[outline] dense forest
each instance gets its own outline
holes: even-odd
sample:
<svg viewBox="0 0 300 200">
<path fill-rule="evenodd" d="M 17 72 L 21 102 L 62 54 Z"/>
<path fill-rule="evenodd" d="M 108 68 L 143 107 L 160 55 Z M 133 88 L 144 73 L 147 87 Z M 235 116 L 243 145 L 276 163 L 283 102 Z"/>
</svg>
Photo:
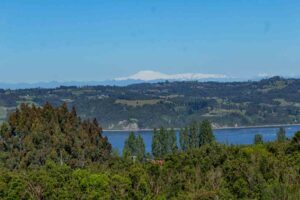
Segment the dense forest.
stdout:
<svg viewBox="0 0 300 200">
<path fill-rule="evenodd" d="M 154 130 L 152 149 L 152 154 L 145 154 L 145 147 L 143 139 L 137 134 L 131 133 L 125 144 L 125 148 L 122 156 L 117 155 L 112 149 L 106 137 L 102 137 L 101 127 L 96 120 L 84 120 L 77 116 L 76 108 L 68 109 L 66 103 L 56 108 L 48 103 L 43 107 L 21 104 L 19 108 L 10 114 L 7 121 L 1 125 L 0 134 L 0 199 L 105 199 L 109 200 L 122 199 L 150 200 L 189 199 L 194 200 L 203 199 L 283 199 L 300 199 L 300 132 L 296 133 L 292 139 L 288 140 L 283 129 L 278 132 L 277 141 L 269 143 L 263 143 L 260 134 L 255 139 L 255 145 L 245 146 L 228 146 L 216 143 L 212 131 L 211 123 L 206 120 L 196 123 L 191 123 L 180 131 L 180 146 L 177 145 L 174 129 L 159 128 Z"/>
<path fill-rule="evenodd" d="M 274 124 L 296 124 L 300 122 L 300 101 L 299 97 L 300 89 L 300 79 L 286 79 L 278 77 L 258 81 L 238 82 L 227 82 L 223 83 L 213 82 L 173 82 L 147 83 L 135 84 L 123 87 L 111 86 L 62 87 L 51 89 L 40 89 L 0 90 L 0 120 L 7 120 L 8 113 L 12 112 L 23 103 L 33 104 L 38 107 L 44 105 L 47 101 L 56 106 L 67 103 L 69 110 L 75 105 L 79 116 L 83 119 L 87 119 L 96 118 L 101 124 L 104 129 L 130 129 L 163 127 L 176 128 L 183 127 L 194 121 L 201 121 L 208 118 L 212 123 L 214 127 L 237 126 Z"/>
</svg>

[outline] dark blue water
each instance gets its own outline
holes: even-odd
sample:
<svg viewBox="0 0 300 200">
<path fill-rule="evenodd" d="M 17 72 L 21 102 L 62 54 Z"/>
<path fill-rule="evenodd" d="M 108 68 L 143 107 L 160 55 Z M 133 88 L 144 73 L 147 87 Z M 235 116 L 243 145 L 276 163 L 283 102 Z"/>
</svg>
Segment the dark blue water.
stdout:
<svg viewBox="0 0 300 200">
<path fill-rule="evenodd" d="M 271 127 L 266 127 L 264 128 L 252 128 L 230 129 L 226 129 L 214 130 L 214 134 L 216 138 L 217 142 L 226 144 L 230 145 L 233 144 L 238 145 L 242 145 L 253 144 L 255 134 L 262 134 L 264 142 L 272 141 L 276 140 L 276 136 L 279 128 Z M 125 140 L 129 137 L 129 132 L 123 131 L 104 131 L 103 135 L 108 137 L 109 141 L 112 145 L 114 149 L 118 149 L 121 153 L 122 152 L 124 145 Z M 151 152 L 152 135 L 152 131 L 140 131 L 139 133 L 143 137 L 146 147 L 146 152 Z M 296 132 L 300 130 L 300 126 L 287 126 L 285 128 L 286 132 L 286 136 L 289 138 L 293 137 Z M 179 133 L 177 133 L 178 138 Z"/>
</svg>

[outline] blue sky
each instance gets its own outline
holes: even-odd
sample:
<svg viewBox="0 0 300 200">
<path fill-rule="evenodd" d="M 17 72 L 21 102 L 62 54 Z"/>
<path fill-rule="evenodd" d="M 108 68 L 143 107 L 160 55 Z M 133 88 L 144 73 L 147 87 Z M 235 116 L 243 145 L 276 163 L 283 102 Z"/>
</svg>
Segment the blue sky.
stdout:
<svg viewBox="0 0 300 200">
<path fill-rule="evenodd" d="M 0 82 L 17 82 L 60 81 L 96 81 L 128 76 L 142 70 L 151 70 L 169 74 L 192 73 L 226 74 L 228 76 L 243 78 L 251 78 L 261 74 L 292 76 L 300 76 L 300 1 L 284 0 L 190 0 L 138 1 L 120 0 L 27 0 L 0 0 Z"/>
</svg>

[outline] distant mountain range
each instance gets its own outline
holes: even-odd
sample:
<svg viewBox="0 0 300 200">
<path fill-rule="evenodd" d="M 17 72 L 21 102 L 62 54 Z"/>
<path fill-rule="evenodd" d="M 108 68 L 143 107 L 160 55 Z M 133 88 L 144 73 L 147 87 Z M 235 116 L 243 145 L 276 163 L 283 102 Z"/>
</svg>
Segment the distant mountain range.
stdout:
<svg viewBox="0 0 300 200">
<path fill-rule="evenodd" d="M 221 74 L 211 74 L 193 73 L 173 74 L 166 74 L 159 72 L 148 70 L 144 71 L 141 71 L 137 73 L 127 77 L 116 78 L 115 80 L 119 81 L 130 80 L 152 81 L 159 80 L 170 80 L 185 81 L 194 80 L 213 79 L 226 79 L 229 77 L 228 76 Z"/>
<path fill-rule="evenodd" d="M 245 81 L 245 79 L 230 77 L 226 75 L 220 74 L 208 74 L 194 73 L 172 74 L 166 74 L 159 72 L 153 71 L 147 70 L 149 71 L 141 71 L 132 75 L 125 77 L 121 77 L 110 80 L 102 81 L 87 81 L 89 82 L 81 81 L 72 81 L 64 82 L 54 81 L 48 82 L 26 83 L 8 83 L 0 82 L 0 89 L 18 89 L 41 88 L 46 88 L 44 89 L 52 88 L 56 88 L 62 86 L 75 86 L 79 87 L 88 86 L 95 86 L 99 85 L 108 86 L 127 86 L 132 84 L 145 83 L 154 83 L 168 81 L 172 82 L 173 81 L 194 81 L 192 80 L 203 82 L 212 81 L 216 82 L 220 82 Z M 255 77 L 250 80 L 258 80 L 263 77 Z"/>
<path fill-rule="evenodd" d="M 104 86 L 108 85 L 113 86 L 111 85 L 121 86 L 125 86 L 131 84 L 142 83 L 143 81 L 130 80 L 118 81 L 114 80 L 111 80 L 107 81 L 91 81 L 87 82 L 75 81 L 63 82 L 55 81 L 47 82 L 27 83 L 0 83 L 0 88 L 3 89 L 20 89 L 39 88 L 43 88 L 47 89 L 52 88 L 56 88 L 62 86 L 75 86 L 79 87 L 88 86 L 105 85 Z"/>
</svg>

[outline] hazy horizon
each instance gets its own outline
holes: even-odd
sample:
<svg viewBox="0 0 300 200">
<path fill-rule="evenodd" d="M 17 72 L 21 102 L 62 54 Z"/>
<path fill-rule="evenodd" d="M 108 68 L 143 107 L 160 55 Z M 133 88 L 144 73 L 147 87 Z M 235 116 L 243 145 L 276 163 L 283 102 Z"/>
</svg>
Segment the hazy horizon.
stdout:
<svg viewBox="0 0 300 200">
<path fill-rule="evenodd" d="M 298 78 L 298 76 L 284 76 L 276 75 L 258 74 L 257 76 L 249 77 L 231 77 L 224 74 L 212 74 L 194 73 L 190 73 L 172 74 L 162 73 L 158 71 L 147 70 L 143 70 L 127 76 L 110 78 L 105 79 L 93 80 L 54 80 L 56 79 L 51 80 L 29 81 L 0 81 L 0 83 L 5 84 L 28 84 L 51 83 L 73 83 L 71 82 L 78 83 L 84 83 L 93 82 L 97 83 L 106 82 L 117 82 L 136 81 L 147 82 L 163 80 L 174 81 L 209 81 L 209 80 L 225 82 L 236 81 L 258 80 L 266 78 L 270 78 L 275 76 L 279 76 L 285 78 Z"/>
</svg>

